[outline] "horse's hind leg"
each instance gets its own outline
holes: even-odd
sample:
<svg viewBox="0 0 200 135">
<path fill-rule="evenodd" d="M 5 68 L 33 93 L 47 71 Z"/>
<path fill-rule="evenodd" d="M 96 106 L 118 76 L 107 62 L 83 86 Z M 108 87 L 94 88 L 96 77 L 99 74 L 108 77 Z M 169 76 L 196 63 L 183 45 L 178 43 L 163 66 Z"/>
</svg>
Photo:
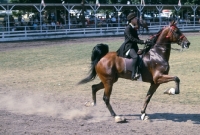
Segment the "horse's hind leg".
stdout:
<svg viewBox="0 0 200 135">
<path fill-rule="evenodd" d="M 106 105 L 112 116 L 116 116 L 115 112 L 113 110 L 111 105 L 110 104 L 110 97 L 112 90 L 112 85 L 108 84 L 106 86 L 105 84 L 105 89 L 103 99 Z"/>
<path fill-rule="evenodd" d="M 143 108 L 141 111 L 142 115 L 141 114 L 141 119 L 144 120 L 146 115 L 145 112 L 146 114 L 146 110 L 148 103 L 149 103 L 151 98 L 156 90 L 159 86 L 161 84 L 156 84 L 152 83 L 146 96 L 146 97 Z"/>
<path fill-rule="evenodd" d="M 96 105 L 96 92 L 99 90 L 104 88 L 104 86 L 102 82 L 101 82 L 98 84 L 92 85 L 92 93 L 93 105 Z"/>
</svg>

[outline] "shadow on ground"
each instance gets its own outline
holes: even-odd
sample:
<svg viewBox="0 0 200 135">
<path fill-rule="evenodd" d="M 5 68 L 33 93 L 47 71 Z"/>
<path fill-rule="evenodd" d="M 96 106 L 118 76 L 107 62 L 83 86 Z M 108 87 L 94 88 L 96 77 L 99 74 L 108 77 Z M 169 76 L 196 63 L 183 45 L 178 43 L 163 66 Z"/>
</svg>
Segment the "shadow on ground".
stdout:
<svg viewBox="0 0 200 135">
<path fill-rule="evenodd" d="M 194 125 L 195 124 L 200 124 L 200 114 L 182 114 L 166 113 L 155 113 L 153 114 L 147 114 L 150 120 L 159 120 L 157 121 L 170 120 L 176 122 L 183 122 L 192 121 Z M 135 116 L 139 118 L 141 116 L 137 114 L 138 115 L 133 115 L 129 114 L 127 115 L 120 115 L 123 116 Z"/>
</svg>

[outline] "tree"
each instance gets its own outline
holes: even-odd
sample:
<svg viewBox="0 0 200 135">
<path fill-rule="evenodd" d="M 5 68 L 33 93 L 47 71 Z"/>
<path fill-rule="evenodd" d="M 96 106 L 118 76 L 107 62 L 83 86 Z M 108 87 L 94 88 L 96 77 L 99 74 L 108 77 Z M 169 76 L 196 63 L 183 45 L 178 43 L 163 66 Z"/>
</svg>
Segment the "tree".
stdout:
<svg viewBox="0 0 200 135">
<path fill-rule="evenodd" d="M 159 3 L 166 4 L 176 4 L 174 5 L 178 4 L 178 0 L 145 0 L 145 3 L 150 4 L 148 3 L 153 4 L 161 4 Z M 11 3 L 41 3 L 41 0 L 11 0 Z M 181 2 L 183 5 L 186 4 L 200 4 L 200 1 L 198 0 L 181 0 Z M 99 0 L 100 3 L 105 4 L 111 3 L 114 4 L 119 2 L 118 0 Z M 81 0 L 64 0 L 66 4 L 67 3 L 80 3 L 83 1 Z M 62 1 L 60 0 L 45 0 L 45 3 L 62 3 Z M 140 0 L 128 0 L 130 1 L 134 4 L 137 4 L 135 3 L 139 4 L 140 2 Z M 120 0 L 120 2 L 120 3 L 125 4 L 127 3 L 127 0 Z M 86 1 L 95 3 L 97 1 L 95 0 L 88 0 Z"/>
<path fill-rule="evenodd" d="M 41 0 L 11 0 L 11 3 L 41 3 Z M 44 0 L 46 4 L 47 3 L 61 3 L 61 0 Z M 77 0 L 73 0 L 75 1 Z M 79 0 L 79 1 L 80 1 L 81 0 Z"/>
</svg>

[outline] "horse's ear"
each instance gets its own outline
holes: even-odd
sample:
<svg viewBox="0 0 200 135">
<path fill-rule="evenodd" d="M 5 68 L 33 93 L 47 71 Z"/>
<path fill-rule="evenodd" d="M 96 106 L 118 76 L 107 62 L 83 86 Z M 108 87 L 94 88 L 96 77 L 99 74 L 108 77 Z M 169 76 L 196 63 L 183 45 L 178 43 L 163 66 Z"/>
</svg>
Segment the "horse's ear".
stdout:
<svg viewBox="0 0 200 135">
<path fill-rule="evenodd" d="M 170 22 L 170 26 L 174 25 L 175 24 L 175 20 L 173 20 Z"/>
</svg>

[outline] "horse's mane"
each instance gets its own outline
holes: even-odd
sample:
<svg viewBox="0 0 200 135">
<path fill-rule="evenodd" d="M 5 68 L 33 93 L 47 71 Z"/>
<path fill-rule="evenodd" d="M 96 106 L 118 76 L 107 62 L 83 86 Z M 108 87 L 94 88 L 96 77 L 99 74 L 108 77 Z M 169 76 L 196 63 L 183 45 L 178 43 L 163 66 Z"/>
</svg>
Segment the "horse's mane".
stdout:
<svg viewBox="0 0 200 135">
<path fill-rule="evenodd" d="M 163 29 L 161 29 L 155 34 L 150 36 L 150 37 L 151 38 L 147 39 L 151 41 L 151 45 L 146 45 L 144 51 L 145 49 L 144 53 L 150 52 L 148 51 L 152 48 L 151 47 L 155 45 L 158 38 L 161 33 L 162 33 Z"/>
<path fill-rule="evenodd" d="M 162 33 L 163 29 L 160 29 L 157 33 L 151 36 L 149 40 L 151 40 L 153 44 L 155 44 L 160 34 Z"/>
<path fill-rule="evenodd" d="M 155 34 L 151 36 L 149 40 L 151 40 L 153 44 L 153 46 L 156 42 L 159 36 L 162 32 L 164 29 L 163 27 L 162 29 L 161 29 Z M 171 24 L 171 26 L 177 27 L 176 24 L 177 23 L 173 21 Z"/>
</svg>

